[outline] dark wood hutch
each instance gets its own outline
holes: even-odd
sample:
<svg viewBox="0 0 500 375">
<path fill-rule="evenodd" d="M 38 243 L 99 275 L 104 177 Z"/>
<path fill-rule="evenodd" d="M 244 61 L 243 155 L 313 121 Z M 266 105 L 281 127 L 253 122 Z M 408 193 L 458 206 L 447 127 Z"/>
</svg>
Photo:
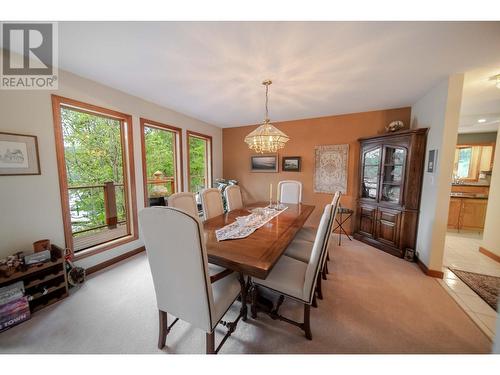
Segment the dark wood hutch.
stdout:
<svg viewBox="0 0 500 375">
<path fill-rule="evenodd" d="M 411 130 L 406 130 L 360 139 L 360 183 L 357 207 L 355 238 L 396 256 L 403 258 L 406 248 L 415 249 L 423 173 L 424 169 L 427 128 Z"/>
</svg>

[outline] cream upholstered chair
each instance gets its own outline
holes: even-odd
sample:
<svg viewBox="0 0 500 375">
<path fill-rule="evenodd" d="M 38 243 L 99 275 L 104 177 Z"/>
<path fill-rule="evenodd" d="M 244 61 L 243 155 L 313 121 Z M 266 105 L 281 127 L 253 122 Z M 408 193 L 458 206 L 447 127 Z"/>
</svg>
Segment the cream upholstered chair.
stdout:
<svg viewBox="0 0 500 375">
<path fill-rule="evenodd" d="M 243 207 L 243 203 L 241 194 L 241 190 L 239 186 L 237 185 L 230 185 L 225 189 L 224 193 L 226 200 L 228 211 L 233 211 L 231 210 L 239 209 Z"/>
<path fill-rule="evenodd" d="M 285 255 L 306 263 L 308 263 L 310 259 L 312 251 L 311 242 L 301 239 L 294 239 L 288 247 L 285 253 Z M 336 192 L 332 201 L 332 209 L 327 228 L 327 238 L 324 244 L 325 248 L 325 255 L 321 262 L 321 269 L 323 277 L 326 279 L 327 265 L 326 260 L 327 262 L 329 242 L 332 236 L 332 230 L 339 205 L 340 196 L 340 192 Z M 321 279 L 321 275 L 318 275 L 317 286 L 318 299 L 323 299 Z"/>
<path fill-rule="evenodd" d="M 168 197 L 168 206 L 177 208 L 182 210 L 196 217 L 198 216 L 198 210 L 196 201 L 194 193 L 186 192 L 178 192 L 180 193 L 175 193 Z"/>
<path fill-rule="evenodd" d="M 276 264 L 266 279 L 253 278 L 252 305 L 252 317 L 257 318 L 256 304 L 258 293 L 258 287 L 265 287 L 281 294 L 277 306 L 271 313 L 272 319 L 279 319 L 295 325 L 303 329 L 307 338 L 312 339 L 310 324 L 310 306 L 313 302 L 316 282 L 317 281 L 323 259 L 325 255 L 325 243 L 328 237 L 328 225 L 331 215 L 332 207 L 329 203 L 325 208 L 323 213 L 314 244 L 312 246 L 311 256 L 308 263 L 303 262 L 287 256 L 282 256 Z M 304 319 L 301 324 L 278 314 L 279 308 L 284 300 L 284 296 L 294 299 L 304 304 Z"/>
<path fill-rule="evenodd" d="M 224 211 L 221 193 L 217 188 L 208 188 L 203 190 L 202 190 L 200 194 L 203 211 L 204 216 L 204 220 L 207 220 L 213 217 L 221 215 L 225 212 Z"/>
<path fill-rule="evenodd" d="M 139 223 L 141 228 L 154 285 L 160 321 L 158 347 L 162 349 L 165 345 L 167 335 L 174 324 L 181 319 L 206 332 L 206 353 L 216 353 L 225 340 L 215 350 L 215 328 L 230 307 L 244 289 L 244 283 L 236 273 L 226 270 L 213 276 L 209 276 L 209 268 L 201 223 L 197 217 L 176 208 L 168 207 L 150 207 L 142 210 L 139 215 Z M 242 314 L 232 323 L 222 323 L 230 328 L 226 337 L 232 333 Z M 167 312 L 176 317 L 172 324 L 168 327 L 167 318 Z M 242 296 L 244 301 L 247 296 Z"/>
<path fill-rule="evenodd" d="M 297 204 L 301 203 L 302 197 L 302 184 L 300 181 L 290 180 L 285 180 L 278 183 L 278 189 L 280 193 L 280 202 L 283 203 Z"/>
</svg>

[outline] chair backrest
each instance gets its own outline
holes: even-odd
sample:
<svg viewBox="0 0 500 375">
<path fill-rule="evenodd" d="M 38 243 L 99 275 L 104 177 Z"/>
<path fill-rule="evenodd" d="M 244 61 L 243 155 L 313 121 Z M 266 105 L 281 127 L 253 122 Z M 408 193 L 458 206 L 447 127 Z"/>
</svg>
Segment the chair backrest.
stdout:
<svg viewBox="0 0 500 375">
<path fill-rule="evenodd" d="M 241 208 L 243 207 L 243 203 L 241 193 L 240 187 L 237 185 L 230 185 L 225 189 L 224 193 L 226 200 L 228 211 L 230 211 Z"/>
<path fill-rule="evenodd" d="M 196 201 L 194 193 L 186 192 L 180 192 L 171 195 L 168 199 L 168 206 L 180 209 L 188 213 L 193 216 L 198 217 L 198 210 Z"/>
<path fill-rule="evenodd" d="M 204 216 L 204 219 L 207 220 L 213 217 L 221 215 L 225 212 L 224 211 L 221 193 L 217 188 L 209 188 L 202 190 L 200 194 Z"/>
<path fill-rule="evenodd" d="M 340 199 L 341 195 L 340 191 L 336 191 L 333 198 L 331 203 L 332 207 L 331 215 L 328 228 L 327 229 L 327 237 L 325 241 L 324 248 L 325 246 L 323 257 L 321 263 L 321 267 L 323 267 L 326 261 L 327 257 L 329 244 L 332 237 L 332 231 L 333 227 L 340 203 Z"/>
<path fill-rule="evenodd" d="M 325 247 L 328 235 L 328 231 L 332 215 L 333 208 L 331 204 L 327 204 L 324 209 L 316 235 L 306 272 L 303 293 L 305 301 L 311 303 L 313 298 L 314 288 L 316 284 L 316 280 L 322 265 L 323 256 L 325 255 L 326 247 Z"/>
<path fill-rule="evenodd" d="M 212 317 L 214 309 L 212 289 L 208 272 L 208 265 L 201 223 L 196 217 L 176 208 L 168 207 L 148 207 L 139 212 L 139 222 L 152 275 L 159 310 L 169 313 L 207 332 L 211 332 L 213 328 Z"/>
<path fill-rule="evenodd" d="M 278 189 L 280 192 L 280 202 L 283 203 L 297 204 L 301 203 L 302 195 L 302 184 L 300 181 L 290 180 L 285 180 L 278 183 Z"/>
</svg>

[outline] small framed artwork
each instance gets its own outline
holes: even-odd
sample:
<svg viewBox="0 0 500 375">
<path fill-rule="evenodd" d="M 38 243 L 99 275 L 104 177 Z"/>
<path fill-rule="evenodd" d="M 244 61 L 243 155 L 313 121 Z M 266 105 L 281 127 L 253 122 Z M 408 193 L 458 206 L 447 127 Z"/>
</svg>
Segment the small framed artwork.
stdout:
<svg viewBox="0 0 500 375">
<path fill-rule="evenodd" d="M 436 161 L 437 163 L 437 154 L 438 150 L 429 150 L 429 155 L 428 159 L 427 172 L 432 173 L 434 172 Z"/>
<path fill-rule="evenodd" d="M 270 172 L 268 173 L 278 172 L 278 154 L 269 154 L 267 155 L 261 155 L 251 156 L 251 171 L 254 172 Z"/>
<path fill-rule="evenodd" d="M 301 168 L 301 157 L 295 156 L 293 157 L 283 157 L 282 160 L 282 171 L 291 172 L 299 172 Z"/>
<path fill-rule="evenodd" d="M 35 136 L 10 133 L 0 132 L 0 176 L 23 175 L 40 175 L 40 170 L 37 137 Z"/>
</svg>

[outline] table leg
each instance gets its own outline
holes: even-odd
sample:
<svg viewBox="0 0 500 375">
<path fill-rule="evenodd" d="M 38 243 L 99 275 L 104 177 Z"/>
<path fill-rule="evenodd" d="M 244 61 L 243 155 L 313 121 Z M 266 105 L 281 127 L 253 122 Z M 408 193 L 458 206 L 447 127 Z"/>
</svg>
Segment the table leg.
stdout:
<svg viewBox="0 0 500 375">
<path fill-rule="evenodd" d="M 341 228 L 344 233 L 348 238 L 351 242 L 352 240 L 348 233 L 344 230 L 342 226 L 341 227 Z M 352 215 L 352 214 L 347 217 L 345 219 L 342 223 L 342 224 L 348 220 Z"/>
<path fill-rule="evenodd" d="M 239 273 L 239 280 L 241 287 L 241 301 L 242 305 L 240 313 L 241 313 L 242 318 L 243 322 L 247 320 L 247 296 L 248 286 L 242 273 Z"/>
<path fill-rule="evenodd" d="M 340 212 L 340 223 L 338 223 L 339 225 L 340 230 L 339 231 L 339 241 L 338 245 L 341 246 L 341 241 L 343 227 L 342 229 L 342 221 L 343 223 L 342 218 L 343 220 L 342 212 Z"/>
</svg>

